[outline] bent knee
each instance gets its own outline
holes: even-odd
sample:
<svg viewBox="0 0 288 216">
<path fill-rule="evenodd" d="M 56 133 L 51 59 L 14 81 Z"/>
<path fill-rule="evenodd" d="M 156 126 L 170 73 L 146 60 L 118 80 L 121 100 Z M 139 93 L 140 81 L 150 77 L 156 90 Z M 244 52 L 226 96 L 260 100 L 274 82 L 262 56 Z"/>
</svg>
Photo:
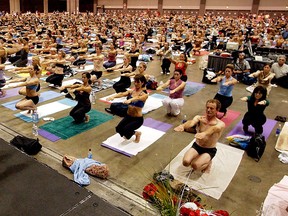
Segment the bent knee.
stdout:
<svg viewBox="0 0 288 216">
<path fill-rule="evenodd" d="M 191 161 L 190 161 L 183 159 L 183 160 L 182 162 L 183 166 L 187 167 L 191 165 Z"/>
</svg>

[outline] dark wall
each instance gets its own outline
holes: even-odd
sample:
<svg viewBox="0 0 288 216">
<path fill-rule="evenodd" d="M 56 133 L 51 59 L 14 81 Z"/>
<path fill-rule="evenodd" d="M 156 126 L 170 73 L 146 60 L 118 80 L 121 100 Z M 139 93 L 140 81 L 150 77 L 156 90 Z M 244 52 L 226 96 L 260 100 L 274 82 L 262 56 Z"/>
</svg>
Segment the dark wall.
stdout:
<svg viewBox="0 0 288 216">
<path fill-rule="evenodd" d="M 94 0 L 83 0 L 79 1 L 79 12 L 84 12 L 88 11 L 93 12 L 93 4 Z"/>
<path fill-rule="evenodd" d="M 43 1 L 45 0 L 20 0 L 20 10 L 21 12 L 25 12 L 29 11 L 33 13 L 37 11 L 40 12 L 44 12 L 44 8 Z"/>
<path fill-rule="evenodd" d="M 10 7 L 9 0 L 1 0 L 0 7 L 0 11 L 10 12 Z"/>
<path fill-rule="evenodd" d="M 58 11 L 60 12 L 67 11 L 67 1 L 65 0 L 48 0 L 48 12 Z M 81 1 L 83 0 L 79 0 Z"/>
</svg>

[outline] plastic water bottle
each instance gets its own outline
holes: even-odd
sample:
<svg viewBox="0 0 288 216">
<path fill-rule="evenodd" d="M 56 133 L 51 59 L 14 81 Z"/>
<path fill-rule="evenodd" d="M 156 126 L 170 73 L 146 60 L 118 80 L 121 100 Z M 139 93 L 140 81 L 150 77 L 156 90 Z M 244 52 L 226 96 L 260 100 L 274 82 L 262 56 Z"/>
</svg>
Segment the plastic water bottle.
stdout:
<svg viewBox="0 0 288 216">
<path fill-rule="evenodd" d="M 94 91 L 92 91 L 91 94 L 91 100 L 92 104 L 95 104 L 96 102 L 96 96 Z"/>
<path fill-rule="evenodd" d="M 36 124 L 33 124 L 32 129 L 32 133 L 34 136 L 38 136 L 38 128 Z"/>
<path fill-rule="evenodd" d="M 38 115 L 37 110 L 34 110 L 32 114 L 32 122 L 34 123 L 38 123 L 39 119 Z"/>
<path fill-rule="evenodd" d="M 277 129 L 276 130 L 276 134 L 274 134 L 278 137 L 281 131 L 282 127 L 281 123 L 279 123 Z"/>
<path fill-rule="evenodd" d="M 92 159 L 92 155 L 93 157 L 92 152 L 90 148 L 88 151 L 88 156 L 86 156 L 90 159 Z"/>
<path fill-rule="evenodd" d="M 184 114 L 182 121 L 182 123 L 183 125 L 186 121 L 187 123 L 187 116 Z"/>
</svg>

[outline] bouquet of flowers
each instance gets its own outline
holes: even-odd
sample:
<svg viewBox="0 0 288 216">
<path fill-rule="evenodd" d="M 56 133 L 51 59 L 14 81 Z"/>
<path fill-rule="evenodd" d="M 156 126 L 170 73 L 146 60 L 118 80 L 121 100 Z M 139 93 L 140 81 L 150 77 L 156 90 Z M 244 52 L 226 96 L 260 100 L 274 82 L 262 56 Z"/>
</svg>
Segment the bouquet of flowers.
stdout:
<svg viewBox="0 0 288 216">
<path fill-rule="evenodd" d="M 154 207 L 158 209 L 161 215 L 166 216 L 229 216 L 228 212 L 223 210 L 219 210 L 215 211 L 211 210 L 206 210 L 201 203 L 201 198 L 196 194 L 192 190 L 192 189 L 183 184 L 176 189 L 171 186 L 174 178 L 168 171 L 164 171 L 159 173 L 155 173 L 153 177 L 153 181 L 145 186 L 142 193 L 143 198 L 153 205 Z"/>
</svg>

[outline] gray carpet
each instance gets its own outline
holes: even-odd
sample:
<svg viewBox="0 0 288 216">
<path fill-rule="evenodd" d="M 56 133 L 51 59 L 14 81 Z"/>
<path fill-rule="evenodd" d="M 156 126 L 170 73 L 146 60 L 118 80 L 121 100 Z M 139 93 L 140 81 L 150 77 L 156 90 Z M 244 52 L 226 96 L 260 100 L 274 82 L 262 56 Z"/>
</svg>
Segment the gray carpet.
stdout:
<svg viewBox="0 0 288 216">
<path fill-rule="evenodd" d="M 56 171 L 40 163 L 33 158 L 21 152 L 2 139 L 0 138 L 0 196 L 0 214 L 8 216 L 8 215 L 19 216 L 27 215 L 32 216 L 45 216 L 70 215 L 68 216 L 77 215 L 117 216 L 129 215 L 108 203 L 87 190 L 81 187 L 72 181 L 56 172 Z"/>
</svg>

